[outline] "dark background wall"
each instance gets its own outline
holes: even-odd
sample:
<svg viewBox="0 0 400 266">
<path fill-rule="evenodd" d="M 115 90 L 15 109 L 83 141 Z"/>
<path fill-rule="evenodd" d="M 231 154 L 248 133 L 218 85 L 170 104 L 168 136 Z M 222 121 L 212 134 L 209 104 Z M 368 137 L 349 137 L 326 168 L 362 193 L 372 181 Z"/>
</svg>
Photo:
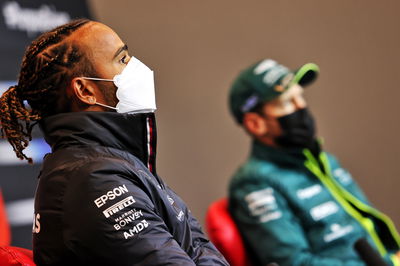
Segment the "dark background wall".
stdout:
<svg viewBox="0 0 400 266">
<path fill-rule="evenodd" d="M 65 23 L 74 18 L 81 17 L 91 17 L 85 0 L 70 0 L 66 1 L 44 0 L 0 0 L 0 95 L 11 86 L 15 85 L 25 47 L 34 39 L 43 32 Z M 37 126 L 33 131 L 33 138 L 25 152 L 28 156 L 33 158 L 34 164 L 30 165 L 26 162 L 18 159 L 6 139 L 0 139 L 0 192 L 4 198 L 8 219 L 11 229 L 11 244 L 15 246 L 31 248 L 32 243 L 33 197 L 37 181 L 37 177 L 41 167 L 41 162 L 44 154 L 51 150 L 42 138 Z"/>
<path fill-rule="evenodd" d="M 344 166 L 349 169 L 374 204 L 393 218 L 400 229 L 399 196 L 397 192 L 400 184 L 398 167 L 400 163 L 400 128 L 398 114 L 400 71 L 399 1 L 346 0 L 328 1 L 309 0 L 297 1 L 268 1 L 204 0 L 200 1 L 184 0 L 149 0 L 145 1 L 101 0 L 91 0 L 90 2 L 95 17 L 116 30 L 129 46 L 131 54 L 142 60 L 155 71 L 157 91 L 159 147 L 158 162 L 159 173 L 186 201 L 195 215 L 202 222 L 207 207 L 213 200 L 225 196 L 229 178 L 248 153 L 248 138 L 240 128 L 236 126 L 228 113 L 226 95 L 232 80 L 242 68 L 262 58 L 272 58 L 294 69 L 306 62 L 315 62 L 322 68 L 319 80 L 307 90 L 306 96 L 318 123 L 318 133 L 325 138 L 325 147 L 336 155 Z"/>
</svg>

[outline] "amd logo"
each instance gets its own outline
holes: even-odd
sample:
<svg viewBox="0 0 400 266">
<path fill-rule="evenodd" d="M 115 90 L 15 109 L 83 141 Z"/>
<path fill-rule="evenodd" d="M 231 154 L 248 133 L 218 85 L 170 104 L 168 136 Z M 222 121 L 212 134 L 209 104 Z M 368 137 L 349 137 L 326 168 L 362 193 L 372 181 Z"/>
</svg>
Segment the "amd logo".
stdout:
<svg viewBox="0 0 400 266">
<path fill-rule="evenodd" d="M 108 200 L 112 200 L 128 192 L 128 190 L 126 187 L 126 185 L 124 185 L 115 188 L 109 191 L 95 200 L 94 201 L 94 202 L 98 208 L 99 208 L 105 204 Z"/>
</svg>

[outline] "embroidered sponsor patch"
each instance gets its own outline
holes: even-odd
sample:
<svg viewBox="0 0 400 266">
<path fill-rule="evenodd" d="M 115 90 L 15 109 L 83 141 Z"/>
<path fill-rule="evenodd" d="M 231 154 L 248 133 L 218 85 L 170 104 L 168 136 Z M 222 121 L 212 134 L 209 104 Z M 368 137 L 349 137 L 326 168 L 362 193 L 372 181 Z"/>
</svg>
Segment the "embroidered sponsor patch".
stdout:
<svg viewBox="0 0 400 266">
<path fill-rule="evenodd" d="M 130 238 L 134 236 L 144 230 L 144 229 L 149 227 L 149 223 L 144 219 L 143 220 L 139 222 L 127 231 L 123 232 L 123 234 L 125 238 L 126 239 Z"/>
<path fill-rule="evenodd" d="M 261 190 L 260 190 L 249 193 L 245 198 L 245 199 L 248 204 L 248 208 L 253 211 L 257 209 L 266 205 L 275 205 L 275 198 L 273 194 L 273 189 L 271 188 L 266 188 Z"/>
<path fill-rule="evenodd" d="M 334 202 L 333 201 L 329 201 L 314 207 L 310 210 L 310 213 L 313 219 L 316 221 L 320 220 L 324 218 L 337 212 L 339 209 L 338 205 Z"/>
<path fill-rule="evenodd" d="M 281 65 L 278 65 L 276 66 L 265 74 L 263 78 L 263 82 L 267 85 L 269 86 L 275 84 L 283 74 L 284 74 L 290 71 L 285 67 Z"/>
<path fill-rule="evenodd" d="M 263 73 L 267 71 L 273 67 L 277 65 L 277 62 L 273 60 L 269 59 L 265 59 L 257 65 L 254 69 L 254 74 L 258 75 Z"/>
<path fill-rule="evenodd" d="M 318 184 L 305 188 L 297 190 L 296 194 L 299 199 L 308 199 L 318 194 L 322 191 L 322 189 L 321 185 Z"/>
<path fill-rule="evenodd" d="M 95 205 L 96 203 L 97 208 L 99 208 L 105 204 L 108 200 L 112 200 L 128 192 L 126 185 L 124 185 L 116 187 L 102 195 L 98 198 L 94 200 Z"/>
<path fill-rule="evenodd" d="M 167 198 L 172 207 L 177 214 L 176 216 L 177 218 L 180 222 L 183 221 L 184 217 L 184 212 L 182 210 L 174 200 L 172 197 L 167 194 Z"/>
<path fill-rule="evenodd" d="M 268 221 L 275 220 L 281 218 L 282 214 L 280 211 L 276 211 L 274 212 L 268 213 L 261 216 L 260 217 L 259 219 L 261 223 L 270 222 Z"/>
<path fill-rule="evenodd" d="M 274 196 L 272 188 L 267 188 L 260 190 L 249 193 L 245 198 L 246 203 L 247 202 L 249 210 L 252 216 L 258 217 L 259 221 L 262 223 L 266 222 L 280 218 L 282 214 L 277 208 L 276 200 Z"/>
<path fill-rule="evenodd" d="M 174 203 L 174 200 L 167 194 L 167 198 L 171 205 L 175 204 Z"/>
<path fill-rule="evenodd" d="M 245 196 L 245 200 L 249 203 L 253 203 L 258 201 L 261 200 L 262 200 L 266 197 L 270 198 L 269 195 L 270 197 L 273 193 L 273 189 L 269 187 L 256 191 L 252 192 Z"/>
<path fill-rule="evenodd" d="M 119 230 L 135 221 L 136 220 L 143 216 L 143 214 L 141 210 L 138 210 L 134 209 L 125 213 L 116 219 L 115 220 L 116 224 L 114 224 L 114 228 L 117 230 Z"/>
<path fill-rule="evenodd" d="M 131 205 L 136 202 L 132 196 L 130 196 L 122 200 L 115 204 L 103 211 L 104 216 L 107 218 L 117 213 L 123 209 Z"/>
<path fill-rule="evenodd" d="M 344 169 L 342 168 L 338 168 L 333 171 L 333 175 L 338 179 L 341 184 L 346 185 L 350 184 L 352 182 L 352 178 L 350 173 Z"/>
<path fill-rule="evenodd" d="M 41 228 L 40 221 L 40 213 L 36 213 L 38 214 L 34 214 L 33 225 L 32 229 L 32 233 L 40 233 Z"/>
<path fill-rule="evenodd" d="M 184 217 L 184 212 L 181 210 L 178 214 L 177 216 L 176 216 L 179 221 L 183 221 Z"/>
<path fill-rule="evenodd" d="M 332 224 L 330 228 L 331 230 L 331 232 L 330 233 L 325 235 L 324 237 L 324 241 L 326 242 L 330 242 L 334 240 L 344 236 L 353 231 L 353 227 L 352 225 L 348 225 L 343 227 L 338 224 Z"/>
</svg>

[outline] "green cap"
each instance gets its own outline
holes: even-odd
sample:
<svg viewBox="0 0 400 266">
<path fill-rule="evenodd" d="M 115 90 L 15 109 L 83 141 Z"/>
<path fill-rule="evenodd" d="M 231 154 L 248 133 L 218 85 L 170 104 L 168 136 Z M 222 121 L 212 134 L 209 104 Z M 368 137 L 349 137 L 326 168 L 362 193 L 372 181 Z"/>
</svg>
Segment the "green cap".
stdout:
<svg viewBox="0 0 400 266">
<path fill-rule="evenodd" d="M 315 80 L 319 71 L 319 67 L 313 63 L 307 63 L 298 69 L 293 71 L 271 59 L 265 59 L 249 67 L 241 72 L 234 82 L 230 90 L 229 101 L 230 109 L 232 114 L 238 123 L 242 123 L 244 113 L 251 111 L 255 107 L 259 104 L 272 100 L 281 94 L 294 84 L 298 84 L 302 86 L 306 86 Z"/>
</svg>

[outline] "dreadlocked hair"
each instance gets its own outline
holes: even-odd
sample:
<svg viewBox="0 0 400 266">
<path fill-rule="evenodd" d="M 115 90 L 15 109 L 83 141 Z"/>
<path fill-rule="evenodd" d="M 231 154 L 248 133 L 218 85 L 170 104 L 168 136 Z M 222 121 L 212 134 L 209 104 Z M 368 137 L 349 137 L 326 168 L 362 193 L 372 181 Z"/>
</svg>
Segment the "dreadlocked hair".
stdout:
<svg viewBox="0 0 400 266">
<path fill-rule="evenodd" d="M 22 62 L 17 85 L 11 87 L 0 97 L 0 129 L 2 137 L 7 139 L 19 159 L 24 159 L 32 164 L 32 158 L 27 157 L 23 151 L 28 145 L 29 141 L 33 139 L 31 134 L 33 126 L 44 117 L 62 112 L 68 111 L 68 104 L 66 92 L 65 92 L 69 82 L 74 76 L 81 75 L 92 74 L 93 68 L 89 61 L 78 45 L 71 41 L 66 41 L 67 37 L 84 25 L 91 21 L 83 18 L 63 25 L 43 34 L 36 39 L 31 44 L 26 50 Z M 28 107 L 24 101 L 30 105 Z"/>
</svg>

